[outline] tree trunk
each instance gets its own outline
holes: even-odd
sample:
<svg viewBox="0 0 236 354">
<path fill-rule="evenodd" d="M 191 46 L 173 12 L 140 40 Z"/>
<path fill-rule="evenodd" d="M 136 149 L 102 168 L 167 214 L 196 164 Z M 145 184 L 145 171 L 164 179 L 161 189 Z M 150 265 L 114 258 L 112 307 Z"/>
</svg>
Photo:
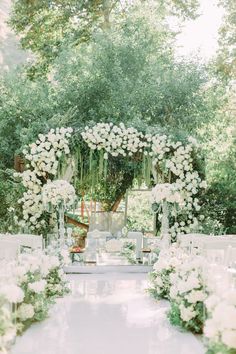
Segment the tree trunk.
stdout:
<svg viewBox="0 0 236 354">
<path fill-rule="evenodd" d="M 87 232 L 89 228 L 89 227 L 90 226 L 84 223 L 82 223 L 76 220 L 71 217 L 67 216 L 65 216 L 65 219 L 66 223 L 69 223 L 74 225 L 78 227 L 86 230 Z"/>
<path fill-rule="evenodd" d="M 124 194 L 120 195 L 113 205 L 111 209 L 112 212 L 116 212 L 119 206 L 122 199 L 123 199 L 124 195 L 122 195 Z"/>
</svg>

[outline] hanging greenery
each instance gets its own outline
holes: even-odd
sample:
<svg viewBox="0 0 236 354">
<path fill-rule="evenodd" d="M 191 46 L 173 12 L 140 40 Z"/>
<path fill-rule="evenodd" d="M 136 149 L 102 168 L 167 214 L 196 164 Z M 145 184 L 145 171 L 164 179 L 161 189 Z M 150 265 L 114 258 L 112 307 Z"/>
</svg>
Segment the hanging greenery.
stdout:
<svg viewBox="0 0 236 354">
<path fill-rule="evenodd" d="M 69 157 L 73 155 L 73 173 L 69 174 L 79 195 L 83 196 L 87 194 L 93 200 L 100 201 L 105 211 L 115 211 L 127 189 L 131 187 L 134 181 L 143 182 L 149 187 L 159 183 L 166 183 L 171 184 L 173 188 L 181 197 L 182 202 L 180 207 L 172 209 L 171 220 L 171 232 L 174 237 L 179 232 L 188 232 L 198 224 L 197 215 L 201 209 L 199 197 L 201 190 L 207 186 L 202 179 L 202 174 L 195 169 L 196 164 L 196 153 L 199 148 L 196 141 L 191 137 L 184 143 L 179 141 L 175 142 L 165 135 L 157 135 L 145 134 L 132 127 L 126 128 L 122 123 L 118 126 L 111 123 L 99 123 L 90 128 L 86 127 L 84 131 L 75 131 L 71 128 L 52 129 L 47 135 L 40 134 L 37 141 L 31 144 L 22 151 L 27 162 L 27 170 L 20 174 L 26 191 L 20 201 L 23 206 L 23 219 L 22 226 L 28 225 L 35 230 L 41 230 L 46 224 L 42 203 L 42 198 L 41 194 L 43 185 L 61 176 L 72 163 Z"/>
</svg>

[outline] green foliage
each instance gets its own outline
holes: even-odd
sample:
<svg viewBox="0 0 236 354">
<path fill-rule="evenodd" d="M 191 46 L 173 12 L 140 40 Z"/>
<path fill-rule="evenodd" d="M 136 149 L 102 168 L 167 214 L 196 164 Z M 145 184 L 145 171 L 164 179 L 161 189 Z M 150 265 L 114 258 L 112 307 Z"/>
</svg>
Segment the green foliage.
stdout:
<svg viewBox="0 0 236 354">
<path fill-rule="evenodd" d="M 180 17 L 183 19 L 195 18 L 200 3 L 196 0 L 179 0 L 157 1 L 155 5 L 147 1 L 141 1 L 137 0 L 120 2 L 116 0 L 82 0 L 78 1 L 74 0 L 36 0 L 32 1 L 24 0 L 14 0 L 10 23 L 15 32 L 20 35 L 21 46 L 25 49 L 29 49 L 38 56 L 35 64 L 29 66 L 29 73 L 31 77 L 35 77 L 39 75 L 44 75 L 49 69 L 65 44 L 73 47 L 90 40 L 95 30 L 101 30 L 106 31 L 121 21 L 124 16 L 128 15 L 135 10 L 136 6 L 140 7 L 143 14 L 149 9 L 152 11 L 156 10 L 156 22 L 160 21 L 160 18 L 164 19 L 170 15 Z"/>
<path fill-rule="evenodd" d="M 235 50 L 236 42 L 236 4 L 235 0 L 219 0 L 219 3 L 223 8 L 225 12 L 223 18 L 223 22 L 220 28 L 219 33 L 219 48 L 218 55 L 216 59 L 216 67 L 223 77 L 227 79 L 236 79 L 236 48 Z"/>
<path fill-rule="evenodd" d="M 235 178 L 236 170 L 236 141 L 235 118 L 235 89 L 234 85 L 223 92 L 221 101 L 223 106 L 218 112 L 213 121 L 206 125 L 202 130 L 201 134 L 204 140 L 206 160 L 206 176 L 209 187 L 203 199 L 203 207 L 202 212 L 206 218 L 203 224 L 204 232 L 220 234 L 224 233 L 233 234 L 236 232 L 236 182 Z"/>
<path fill-rule="evenodd" d="M 19 151 L 23 144 L 32 140 L 36 132 L 48 130 L 47 121 L 53 114 L 54 105 L 52 100 L 49 100 L 49 87 L 47 82 L 40 80 L 36 83 L 33 83 L 26 78 L 22 72 L 15 72 L 4 76 L 0 83 L 1 90 L 0 105 L 0 137 L 1 141 L 0 148 L 0 154 L 1 158 L 0 167 L 8 168 L 12 168 L 14 163 L 14 157 Z M 26 129 L 30 127 L 32 129 L 26 133 Z"/>
<path fill-rule="evenodd" d="M 15 182 L 13 175 L 13 170 L 5 170 L 7 171 L 0 170 L 0 198 L 1 202 L 0 207 L 0 232 L 15 232 L 19 231 L 18 221 L 18 217 L 20 214 L 20 208 L 17 202 L 21 195 L 23 190 L 21 184 Z"/>
<path fill-rule="evenodd" d="M 87 121 L 102 122 L 112 122 L 117 123 L 122 121 L 144 129 L 148 126 L 152 126 L 152 131 L 163 130 L 173 131 L 175 135 L 178 130 L 191 132 L 206 121 L 208 121 L 210 107 L 206 105 L 205 94 L 201 87 L 207 80 L 207 76 L 204 68 L 190 62 L 175 62 L 170 49 L 171 45 L 171 40 L 167 32 L 154 31 L 144 19 L 128 19 L 118 30 L 109 31 L 109 33 L 98 33 L 90 44 L 82 45 L 78 48 L 64 51 L 57 61 L 54 74 L 54 79 L 57 83 L 58 100 L 63 106 L 64 112 L 70 112 L 73 107 L 73 115 L 62 118 L 61 123 L 76 126 L 84 125 Z"/>
<path fill-rule="evenodd" d="M 181 318 L 180 307 L 178 306 L 180 305 L 175 302 L 171 302 L 171 307 L 168 313 L 168 317 L 172 325 L 177 326 L 188 331 L 190 331 L 196 334 L 201 334 L 203 329 L 204 319 L 204 306 L 203 302 L 199 302 L 194 306 L 194 310 L 195 310 L 197 314 L 194 318 L 189 321 L 183 321 Z"/>
<path fill-rule="evenodd" d="M 146 191 L 129 191 L 128 198 L 127 226 L 129 230 L 134 230 L 149 231 L 153 231 L 154 225 L 154 215 L 151 209 L 150 202 L 150 192 Z"/>
<path fill-rule="evenodd" d="M 46 278 L 47 283 L 46 290 L 46 294 L 47 298 L 51 298 L 52 299 L 56 297 L 61 297 L 70 292 L 70 291 L 67 285 L 67 282 L 63 280 L 63 276 L 64 275 L 60 274 L 64 272 L 59 268 L 61 267 L 56 267 L 50 271 Z"/>
<path fill-rule="evenodd" d="M 148 289 L 149 294 L 154 298 L 157 299 L 169 299 L 170 295 L 170 288 L 171 284 L 170 280 L 170 276 L 173 272 L 173 267 L 172 269 L 168 268 L 169 269 L 163 269 L 161 272 L 153 271 L 148 274 L 149 278 L 150 286 Z"/>
<path fill-rule="evenodd" d="M 138 263 L 136 257 L 135 246 L 136 245 L 132 242 L 126 241 L 128 242 L 124 242 L 124 243 L 121 250 L 121 256 L 123 256 L 127 259 L 130 264 L 136 264 Z"/>
<path fill-rule="evenodd" d="M 219 343 L 215 344 L 210 342 L 209 347 L 206 353 L 207 354 L 234 354 L 236 353 L 235 349 L 231 349 L 227 347 L 223 344 Z"/>
</svg>

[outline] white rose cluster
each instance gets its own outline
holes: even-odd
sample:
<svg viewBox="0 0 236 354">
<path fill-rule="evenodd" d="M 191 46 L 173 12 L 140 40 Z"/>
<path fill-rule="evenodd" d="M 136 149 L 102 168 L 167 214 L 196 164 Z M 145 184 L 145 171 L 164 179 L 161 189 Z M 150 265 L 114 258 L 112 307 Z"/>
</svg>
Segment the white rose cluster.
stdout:
<svg viewBox="0 0 236 354">
<path fill-rule="evenodd" d="M 42 192 L 42 196 L 43 204 L 44 205 L 46 206 L 51 205 L 54 207 L 59 207 L 57 206 L 62 205 L 66 208 L 67 208 L 73 205 L 75 200 L 75 190 L 73 186 L 71 184 L 64 180 L 54 180 L 56 181 L 49 182 L 43 186 Z"/>
<path fill-rule="evenodd" d="M 91 150 L 104 150 L 104 158 L 108 160 L 108 154 L 111 154 L 113 156 L 131 156 L 139 151 L 142 151 L 144 146 L 146 146 L 146 144 L 143 133 L 138 132 L 134 127 L 126 128 L 124 124 L 120 122 L 120 125 L 113 125 L 113 123 L 99 123 L 92 128 L 86 127 L 84 132 L 81 133 L 82 137 L 87 144 Z"/>
<path fill-rule="evenodd" d="M 18 256 L 17 260 L 11 261 L 1 261 L 0 274 L 0 320 L 1 324 L 0 347 L 0 352 L 4 352 L 4 350 L 9 349 L 15 338 L 17 330 L 19 333 L 32 322 L 46 317 L 52 299 L 59 296 L 63 296 L 68 290 L 67 283 L 64 277 L 64 273 L 63 269 L 65 257 L 65 253 L 59 254 L 59 250 L 48 249 L 41 251 L 38 250 L 31 253 L 23 253 Z"/>
<path fill-rule="evenodd" d="M 23 185 L 27 190 L 19 201 L 23 208 L 23 219 L 20 223 L 23 228 L 27 224 L 33 231 L 45 226 L 45 220 L 41 219 L 44 209 L 42 198 L 42 194 L 41 194 L 43 185 L 47 179 L 52 179 L 57 175 L 60 157 L 64 154 L 68 155 L 70 152 L 69 143 L 73 130 L 72 128 L 61 128 L 51 129 L 47 135 L 39 134 L 36 142 L 31 144 L 22 151 L 27 161 L 27 170 L 22 173 L 14 174 L 21 177 Z"/>
<path fill-rule="evenodd" d="M 177 269 L 176 272 L 170 275 L 170 280 L 171 284 L 170 291 L 171 309 L 169 314 L 171 319 L 172 313 L 172 309 L 179 308 L 180 317 L 179 319 L 180 323 L 183 322 L 182 326 L 187 329 L 191 329 L 196 332 L 201 333 L 204 319 L 204 302 L 207 297 L 207 284 L 204 269 L 206 269 L 207 265 L 203 257 L 197 256 L 193 257 L 189 256 Z"/>
<path fill-rule="evenodd" d="M 177 247 L 176 244 L 172 244 L 172 246 L 167 249 L 164 249 L 160 251 L 157 262 L 153 266 L 153 272 L 150 273 L 150 286 L 149 290 L 155 297 L 160 298 L 169 298 L 170 294 L 169 295 L 171 285 L 170 278 L 171 274 L 175 272 L 186 259 L 188 256 L 182 249 Z"/>
<path fill-rule="evenodd" d="M 162 201 L 166 201 L 170 203 L 176 203 L 180 205 L 183 203 L 183 199 L 180 192 L 177 191 L 175 185 L 173 184 L 168 183 L 165 183 L 161 184 L 157 184 L 152 190 L 151 194 L 153 203 L 161 203 Z"/>
<path fill-rule="evenodd" d="M 209 340 L 208 344 L 210 348 L 219 345 L 224 345 L 226 349 L 225 352 L 229 352 L 226 350 L 236 350 L 236 289 L 231 289 L 233 290 L 228 289 L 228 291 L 224 291 L 219 295 L 212 294 L 205 302 L 208 314 L 208 318 L 205 323 L 204 330 L 205 337 Z"/>
<path fill-rule="evenodd" d="M 38 294 L 45 291 L 45 290 L 47 283 L 44 279 L 42 279 L 40 280 L 29 284 L 29 289 L 33 292 L 34 292 Z"/>
</svg>

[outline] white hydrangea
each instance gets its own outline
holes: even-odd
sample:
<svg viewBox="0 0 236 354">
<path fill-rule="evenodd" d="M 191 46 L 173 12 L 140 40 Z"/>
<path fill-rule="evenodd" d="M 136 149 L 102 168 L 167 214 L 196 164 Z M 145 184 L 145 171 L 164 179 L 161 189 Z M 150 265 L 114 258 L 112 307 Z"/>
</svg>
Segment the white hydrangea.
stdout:
<svg viewBox="0 0 236 354">
<path fill-rule="evenodd" d="M 67 208 L 67 207 L 72 206 L 75 200 L 75 190 L 73 186 L 71 184 L 64 180 L 55 180 L 57 181 L 49 182 L 43 186 L 42 193 L 42 198 L 44 206 L 51 205 L 55 207 L 56 207 L 62 204 L 63 206 Z"/>
<path fill-rule="evenodd" d="M 159 203 L 163 201 L 166 201 L 170 203 L 176 203 L 181 205 L 183 203 L 183 199 L 181 195 L 181 193 L 176 190 L 176 186 L 173 184 L 165 183 L 163 184 L 157 184 L 152 190 L 152 194 L 151 192 L 153 202 Z"/>
<path fill-rule="evenodd" d="M 34 292 L 38 294 L 39 293 L 43 292 L 44 291 L 47 284 L 47 282 L 46 281 L 42 279 L 42 280 L 31 283 L 28 285 L 29 289 Z"/>
<path fill-rule="evenodd" d="M 209 296 L 205 302 L 206 308 L 207 308 L 208 318 L 205 323 L 204 328 L 204 333 L 207 338 L 212 342 L 217 344 L 223 343 L 227 347 L 231 349 L 236 349 L 236 289 L 229 289 L 224 291 L 219 295 L 211 294 L 213 295 Z"/>
<path fill-rule="evenodd" d="M 187 307 L 182 304 L 180 304 L 180 315 L 182 320 L 186 322 L 188 322 L 193 319 L 196 315 L 197 314 L 193 307 L 192 306 L 188 307 Z"/>
<path fill-rule="evenodd" d="M 33 318 L 35 312 L 34 311 L 34 307 L 30 304 L 22 303 L 19 307 L 17 311 L 17 317 L 23 322 L 29 319 Z"/>
</svg>

